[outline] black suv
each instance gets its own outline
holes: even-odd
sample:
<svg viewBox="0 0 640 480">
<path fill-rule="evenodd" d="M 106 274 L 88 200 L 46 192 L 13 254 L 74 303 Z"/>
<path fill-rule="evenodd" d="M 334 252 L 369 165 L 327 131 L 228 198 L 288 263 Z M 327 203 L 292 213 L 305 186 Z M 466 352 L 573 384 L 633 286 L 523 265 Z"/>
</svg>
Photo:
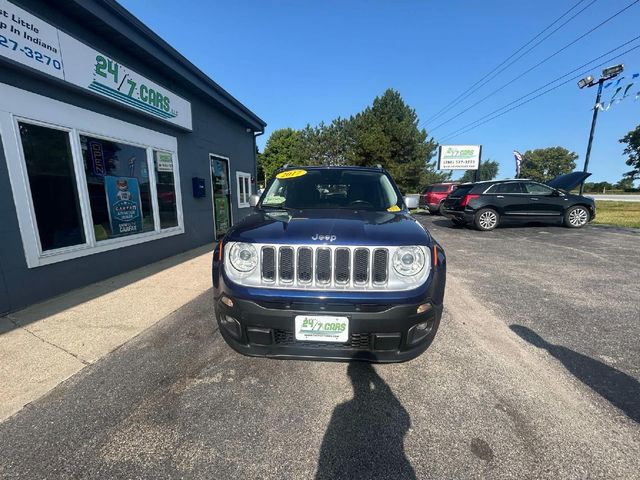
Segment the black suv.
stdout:
<svg viewBox="0 0 640 480">
<path fill-rule="evenodd" d="M 570 194 L 569 190 L 583 182 L 591 174 L 584 172 L 574 172 L 559 176 L 544 184 L 532 180 L 520 179 L 480 182 L 461 185 L 445 199 L 442 210 L 443 214 L 458 225 L 473 224 L 477 229 L 485 231 L 493 229 L 505 220 L 526 222 L 537 221 L 562 221 L 566 227 L 581 228 L 595 217 L 596 212 L 594 199 L 578 195 Z"/>
</svg>

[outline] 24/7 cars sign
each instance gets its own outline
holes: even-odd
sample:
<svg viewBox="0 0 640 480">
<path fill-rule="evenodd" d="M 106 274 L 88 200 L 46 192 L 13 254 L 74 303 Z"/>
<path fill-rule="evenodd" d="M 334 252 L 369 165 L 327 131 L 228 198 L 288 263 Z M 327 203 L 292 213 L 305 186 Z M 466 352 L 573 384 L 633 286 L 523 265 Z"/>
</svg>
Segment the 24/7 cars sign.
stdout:
<svg viewBox="0 0 640 480">
<path fill-rule="evenodd" d="M 442 170 L 478 170 L 480 161 L 482 145 L 440 145 L 439 155 L 438 168 Z"/>
<path fill-rule="evenodd" d="M 137 73 L 101 52 L 97 51 L 54 27 L 48 23 L 5 0 L 0 0 L 0 55 L 22 64 L 71 83 L 94 93 L 152 116 L 191 130 L 192 126 L 191 106 L 188 101 Z"/>
</svg>

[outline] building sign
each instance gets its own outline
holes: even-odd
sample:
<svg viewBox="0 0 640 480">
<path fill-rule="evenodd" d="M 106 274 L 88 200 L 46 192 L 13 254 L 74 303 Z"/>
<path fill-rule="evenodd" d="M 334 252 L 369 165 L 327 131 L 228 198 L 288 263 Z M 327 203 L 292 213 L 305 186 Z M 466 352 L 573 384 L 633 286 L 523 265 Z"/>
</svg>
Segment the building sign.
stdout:
<svg viewBox="0 0 640 480">
<path fill-rule="evenodd" d="M 173 168 L 172 155 L 171 153 L 160 152 L 156 152 L 156 170 L 159 172 L 173 172 Z"/>
<path fill-rule="evenodd" d="M 439 150 L 438 169 L 445 170 L 477 170 L 479 166 L 481 154 L 481 145 L 441 145 Z"/>
<path fill-rule="evenodd" d="M 128 177 L 105 176 L 105 187 L 110 223 L 112 232 L 112 236 L 118 236 L 141 233 L 143 228 L 140 191 L 137 178 Z"/>
<path fill-rule="evenodd" d="M 114 101 L 155 117 L 191 130 L 192 126 L 191 106 L 189 102 L 106 55 L 90 47 L 16 6 L 6 0 L 0 0 L 0 55 L 61 79 Z"/>
<path fill-rule="evenodd" d="M 88 143 L 88 148 L 91 160 L 92 172 L 94 176 L 104 176 L 106 173 L 106 169 L 103 150 L 102 146 L 102 142 L 90 141 Z"/>
<path fill-rule="evenodd" d="M 54 27 L 5 0 L 0 0 L 0 55 L 63 80 L 63 66 L 58 36 L 58 30 Z"/>
</svg>

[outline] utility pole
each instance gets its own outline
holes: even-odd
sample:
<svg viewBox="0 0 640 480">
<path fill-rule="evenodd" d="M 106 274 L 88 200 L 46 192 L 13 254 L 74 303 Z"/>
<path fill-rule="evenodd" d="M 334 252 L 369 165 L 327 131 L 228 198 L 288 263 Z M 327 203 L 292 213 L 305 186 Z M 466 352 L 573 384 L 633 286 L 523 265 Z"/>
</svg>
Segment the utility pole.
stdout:
<svg viewBox="0 0 640 480">
<path fill-rule="evenodd" d="M 594 134 L 597 120 L 598 112 L 600 108 L 601 95 L 604 82 L 604 78 L 600 78 L 598 82 L 598 88 L 597 92 L 595 106 L 594 104 L 593 114 L 590 132 L 584 163 L 583 172 L 587 172 L 590 156 Z M 582 195 L 584 187 L 584 180 L 580 185 L 579 195 Z"/>
<path fill-rule="evenodd" d="M 598 87 L 590 131 L 583 170 L 583 172 L 587 172 L 595 129 L 598 113 L 600 106 L 601 96 L 604 82 L 613 78 L 620 74 L 624 69 L 624 64 L 621 64 L 605 68 L 602 72 L 601 78 L 596 82 L 594 82 L 594 77 L 590 75 L 582 79 L 578 83 L 578 87 L 581 89 L 585 87 L 592 87 L 597 83 Z M 580 185 L 579 192 L 582 196 L 584 188 L 584 180 Z"/>
</svg>

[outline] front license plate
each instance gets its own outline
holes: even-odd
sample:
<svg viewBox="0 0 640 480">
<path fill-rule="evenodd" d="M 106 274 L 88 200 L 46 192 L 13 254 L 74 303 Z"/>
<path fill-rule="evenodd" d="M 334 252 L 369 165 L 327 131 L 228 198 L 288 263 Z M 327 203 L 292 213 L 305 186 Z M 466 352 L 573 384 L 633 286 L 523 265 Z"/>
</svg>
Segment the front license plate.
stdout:
<svg viewBox="0 0 640 480">
<path fill-rule="evenodd" d="M 323 316 L 299 315 L 295 317 L 295 336 L 296 340 L 305 341 L 314 341 L 327 342 L 346 343 L 349 338 L 349 319 L 345 317 Z"/>
</svg>

